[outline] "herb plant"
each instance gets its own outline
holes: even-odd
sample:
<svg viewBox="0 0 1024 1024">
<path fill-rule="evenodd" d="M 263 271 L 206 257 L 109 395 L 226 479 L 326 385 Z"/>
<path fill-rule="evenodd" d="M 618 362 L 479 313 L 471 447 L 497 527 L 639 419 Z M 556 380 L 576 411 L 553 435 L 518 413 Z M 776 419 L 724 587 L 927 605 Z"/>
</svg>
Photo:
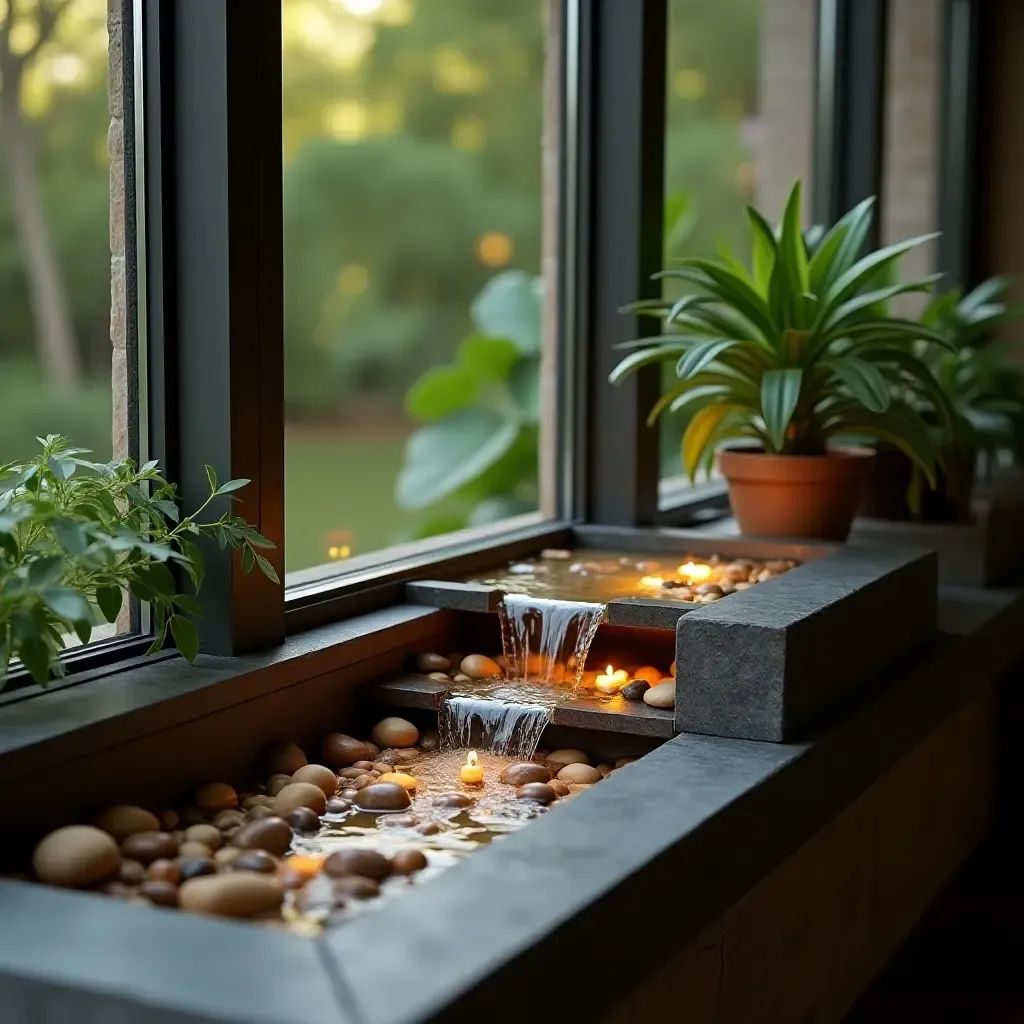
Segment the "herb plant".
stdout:
<svg viewBox="0 0 1024 1024">
<path fill-rule="evenodd" d="M 682 440 L 682 462 L 692 479 L 700 469 L 710 470 L 717 446 L 736 439 L 754 443 L 770 454 L 824 455 L 832 438 L 872 438 L 889 442 L 906 453 L 933 484 L 939 448 L 917 406 L 928 400 L 946 424 L 952 421 L 951 403 L 914 347 L 921 338 L 949 348 L 947 337 L 925 325 L 889 315 L 884 305 L 898 293 L 929 290 L 933 279 L 891 284 L 892 268 L 901 255 L 934 236 L 921 236 L 862 256 L 872 218 L 873 199 L 862 202 L 826 232 L 800 230 L 801 184 L 794 183 L 779 229 L 774 231 L 759 212 L 747 208 L 753 240 L 749 266 L 725 248 L 716 259 L 686 258 L 655 277 L 679 280 L 688 290 L 679 299 L 640 300 L 626 309 L 662 320 L 662 333 L 620 345 L 629 351 L 609 377 L 614 384 L 646 365 L 674 362 L 676 379 L 650 411 L 651 424 L 666 410 L 690 415 Z"/>
<path fill-rule="evenodd" d="M 175 487 L 162 477 L 154 460 L 138 468 L 130 458 L 103 463 L 85 461 L 86 450 L 72 447 L 66 438 L 54 434 L 40 440 L 41 452 L 29 463 L 0 465 L 0 688 L 5 683 L 11 659 L 17 657 L 40 686 L 63 673 L 59 656 L 72 632 L 85 644 L 99 620 L 116 621 L 127 593 L 149 604 L 156 634 L 149 653 L 162 649 L 170 634 L 179 651 L 191 663 L 196 657 L 199 638 L 193 621 L 203 613 L 195 597 L 203 581 L 204 561 L 197 539 L 204 536 L 240 552 L 243 572 L 258 567 L 271 581 L 280 582 L 273 566 L 259 551 L 275 546 L 241 518 L 227 513 L 204 520 L 211 503 L 244 487 L 249 481 L 239 478 L 219 485 L 212 467 L 206 466 L 211 493 L 201 507 L 189 515 L 180 515 Z M 180 593 L 172 568 L 176 564 L 191 579 L 193 594 Z"/>
</svg>

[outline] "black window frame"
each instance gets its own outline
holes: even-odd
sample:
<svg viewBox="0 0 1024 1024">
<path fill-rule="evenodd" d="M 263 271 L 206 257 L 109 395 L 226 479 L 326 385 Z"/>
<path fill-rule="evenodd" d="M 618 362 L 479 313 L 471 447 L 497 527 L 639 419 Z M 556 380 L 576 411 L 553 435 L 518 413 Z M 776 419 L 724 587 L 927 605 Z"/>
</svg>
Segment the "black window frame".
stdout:
<svg viewBox="0 0 1024 1024">
<path fill-rule="evenodd" d="M 207 496 L 206 463 L 222 478 L 247 476 L 240 509 L 277 547 L 270 559 L 284 580 L 283 236 L 280 0 L 124 0 L 126 11 L 140 10 L 143 39 L 124 48 L 144 54 L 136 89 L 126 89 L 126 102 L 142 104 L 145 215 L 144 282 L 146 396 L 134 405 L 145 412 L 146 456 L 159 459 L 189 508 Z M 650 275 L 660 266 L 662 247 L 668 0 L 562 0 L 559 298 L 559 427 L 556 516 L 443 539 L 422 548 L 382 553 L 372 566 L 311 582 L 289 597 L 257 572 L 244 576 L 236 554 L 208 550 L 200 649 L 229 657 L 284 643 L 285 635 L 404 601 L 404 582 L 532 550 L 573 523 L 620 525 L 682 525 L 727 508 L 722 483 L 689 489 L 672 508 L 658 509 L 658 437 L 643 421 L 658 389 L 657 371 L 637 374 L 617 389 L 607 384 L 614 342 L 637 336 L 647 325 L 617 312 L 620 305 L 654 290 Z M 819 0 L 813 208 L 816 218 L 832 218 L 867 194 L 879 195 L 885 58 L 885 0 Z M 974 98 L 950 90 L 975 90 L 976 43 L 949 34 L 974 20 L 950 17 L 945 48 L 946 109 L 973 110 Z M 122 658 L 131 666 L 149 640 L 136 636 L 73 652 L 67 661 L 75 676 Z M 946 144 L 945 223 L 954 215 L 952 192 L 965 175 L 950 148 L 969 134 L 961 120 Z M 972 6 L 971 0 L 946 0 L 951 8 Z"/>
</svg>

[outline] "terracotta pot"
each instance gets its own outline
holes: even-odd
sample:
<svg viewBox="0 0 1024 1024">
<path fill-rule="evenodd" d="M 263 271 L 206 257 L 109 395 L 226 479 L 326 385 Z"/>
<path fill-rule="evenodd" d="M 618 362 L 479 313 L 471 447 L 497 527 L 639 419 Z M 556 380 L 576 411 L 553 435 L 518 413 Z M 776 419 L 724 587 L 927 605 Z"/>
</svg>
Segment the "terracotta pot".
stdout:
<svg viewBox="0 0 1024 1024">
<path fill-rule="evenodd" d="M 919 517 L 914 515 L 907 500 L 913 469 L 910 459 L 898 449 L 880 446 L 877 450 L 871 473 L 864 488 L 858 514 L 873 518 L 900 521 L 918 520 L 927 523 L 956 523 L 970 521 L 977 455 L 972 447 L 956 449 L 947 447 L 943 452 L 946 468 L 937 470 L 937 488 L 932 490 L 924 483 Z"/>
<path fill-rule="evenodd" d="M 833 449 L 823 456 L 775 455 L 752 449 L 723 449 L 718 454 L 719 469 L 729 482 L 732 508 L 742 533 L 749 536 L 841 540 L 846 539 L 874 453 L 871 449 L 844 447 Z"/>
</svg>

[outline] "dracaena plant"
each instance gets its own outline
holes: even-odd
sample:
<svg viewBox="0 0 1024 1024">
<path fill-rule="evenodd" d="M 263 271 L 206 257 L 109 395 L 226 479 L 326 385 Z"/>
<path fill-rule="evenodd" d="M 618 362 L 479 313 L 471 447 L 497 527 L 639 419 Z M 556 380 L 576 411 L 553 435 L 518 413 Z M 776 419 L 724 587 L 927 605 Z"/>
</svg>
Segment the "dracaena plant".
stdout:
<svg viewBox="0 0 1024 1024">
<path fill-rule="evenodd" d="M 688 290 L 678 299 L 641 300 L 626 309 L 662 320 L 661 333 L 619 346 L 631 350 L 610 374 L 613 384 L 645 366 L 674 361 L 678 380 L 659 399 L 648 418 L 652 424 L 665 410 L 689 415 L 682 442 L 683 465 L 691 477 L 711 467 L 716 447 L 733 440 L 755 443 L 768 453 L 789 455 L 822 455 L 833 438 L 870 438 L 888 441 L 904 451 L 933 482 L 938 450 L 915 400 L 925 395 L 948 421 L 951 415 L 948 399 L 913 346 L 922 338 L 947 346 L 944 336 L 922 324 L 888 315 L 884 305 L 898 293 L 927 290 L 933 279 L 891 284 L 891 269 L 900 256 L 934 236 L 923 236 L 863 255 L 871 223 L 873 200 L 863 201 L 826 232 L 801 232 L 801 184 L 793 187 L 777 231 L 755 209 L 747 208 L 753 242 L 749 264 L 723 249 L 716 259 L 687 258 L 655 277 L 678 280 Z"/>
<path fill-rule="evenodd" d="M 31 462 L 0 464 L 0 688 L 5 683 L 12 658 L 17 658 L 40 686 L 63 673 L 59 656 L 72 633 L 85 644 L 99 621 L 115 622 L 127 593 L 149 604 L 156 636 L 149 652 L 161 650 L 170 634 L 182 655 L 192 663 L 199 647 L 194 620 L 203 613 L 195 597 L 203 581 L 204 561 L 197 539 L 204 536 L 240 552 L 244 572 L 257 568 L 277 583 L 277 572 L 259 550 L 275 547 L 242 518 L 227 512 L 213 518 L 209 505 L 245 486 L 246 480 L 231 480 L 219 485 L 213 470 L 207 466 L 210 494 L 199 510 L 183 516 L 177 502 L 176 488 L 161 476 L 155 460 L 138 468 L 130 458 L 103 463 L 86 461 L 87 451 L 72 447 L 65 437 L 52 435 L 40 440 L 41 450 Z M 181 592 L 171 567 L 177 565 L 191 581 L 193 594 Z"/>
<path fill-rule="evenodd" d="M 966 294 L 958 287 L 934 297 L 922 315 L 923 323 L 946 339 L 947 345 L 923 344 L 922 353 L 956 413 L 954 441 L 966 447 L 978 448 L 991 454 L 1008 449 L 1019 463 L 1024 459 L 1024 371 L 1012 362 L 1005 347 L 991 340 L 991 331 L 1012 316 L 1002 296 L 1011 282 L 995 276 Z"/>
</svg>

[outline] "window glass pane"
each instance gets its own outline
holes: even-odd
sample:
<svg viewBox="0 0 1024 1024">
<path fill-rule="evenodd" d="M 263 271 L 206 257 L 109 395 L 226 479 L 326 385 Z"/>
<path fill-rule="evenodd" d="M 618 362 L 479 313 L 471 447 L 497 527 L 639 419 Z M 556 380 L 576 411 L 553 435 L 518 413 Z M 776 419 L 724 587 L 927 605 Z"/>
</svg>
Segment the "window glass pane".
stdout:
<svg viewBox="0 0 1024 1024">
<path fill-rule="evenodd" d="M 746 261 L 748 249 L 745 206 L 754 204 L 774 222 L 796 177 L 805 184 L 805 206 L 808 211 L 814 108 L 816 0 L 669 0 L 665 259 L 688 255 L 712 255 L 723 242 Z M 663 504 L 671 504 L 670 487 L 682 485 L 679 443 L 686 422 L 682 415 L 665 414 L 661 423 Z M 666 384 L 675 379 L 672 366 L 665 368 Z"/>
<path fill-rule="evenodd" d="M 941 9 L 941 0 L 889 0 L 881 221 L 882 243 L 888 244 L 938 230 L 938 203 Z M 900 260 L 900 277 L 906 280 L 918 279 L 934 272 L 938 246 L 934 240 L 913 250 Z M 912 316 L 921 311 L 926 300 L 923 295 L 907 294 L 896 297 L 892 307 L 902 315 Z"/>
<path fill-rule="evenodd" d="M 538 477 L 540 360 L 550 356 L 551 332 L 541 330 L 541 254 L 556 242 L 542 215 L 547 44 L 550 0 L 282 0 L 284 44 L 284 163 L 286 343 L 286 561 L 290 573 L 380 551 L 390 546 L 542 508 Z"/>
<path fill-rule="evenodd" d="M 125 119 L 125 55 L 121 0 L 84 0 L 46 4 L 33 2 L 0 4 L 0 309 L 0 463 L 30 459 L 40 450 L 36 438 L 61 433 L 101 461 L 132 454 L 129 392 L 135 389 L 135 302 L 129 288 L 131 250 L 126 231 L 135 199 L 127 190 L 125 151 L 133 126 Z M 128 607 L 116 624 L 101 623 L 93 632 L 93 641 L 130 629 Z"/>
</svg>

